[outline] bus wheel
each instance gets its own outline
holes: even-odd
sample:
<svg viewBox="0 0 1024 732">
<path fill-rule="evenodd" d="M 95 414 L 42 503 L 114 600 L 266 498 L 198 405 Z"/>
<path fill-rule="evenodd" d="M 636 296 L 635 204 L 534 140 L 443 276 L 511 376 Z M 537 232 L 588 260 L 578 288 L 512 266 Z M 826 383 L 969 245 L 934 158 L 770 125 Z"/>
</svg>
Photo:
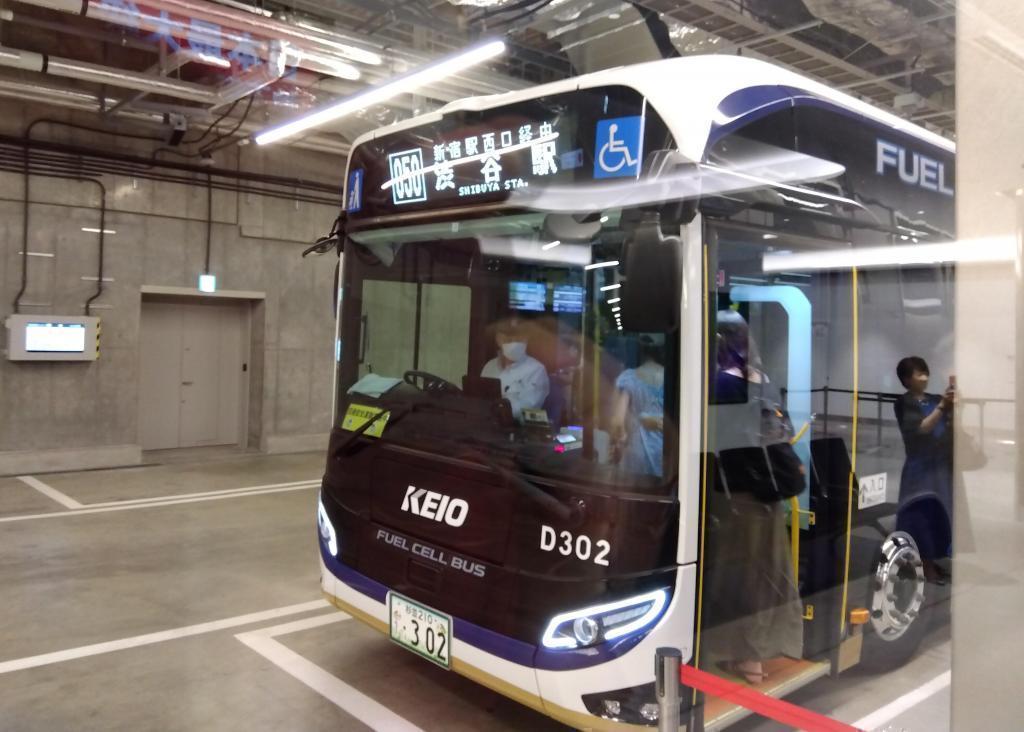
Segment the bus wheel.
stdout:
<svg viewBox="0 0 1024 732">
<path fill-rule="evenodd" d="M 869 579 L 868 602 L 870 621 L 866 626 L 861 664 L 866 670 L 879 671 L 895 668 L 907 662 L 917 649 L 927 630 L 929 617 L 925 604 L 926 587 L 922 560 L 913 538 L 904 531 L 892 532 L 882 543 L 873 573 Z"/>
</svg>

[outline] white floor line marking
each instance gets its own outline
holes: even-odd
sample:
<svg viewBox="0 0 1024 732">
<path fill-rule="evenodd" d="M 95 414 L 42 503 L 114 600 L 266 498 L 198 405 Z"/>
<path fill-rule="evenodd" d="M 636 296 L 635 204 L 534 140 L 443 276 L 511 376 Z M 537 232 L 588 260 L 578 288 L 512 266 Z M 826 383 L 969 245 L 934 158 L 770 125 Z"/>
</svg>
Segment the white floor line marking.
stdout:
<svg viewBox="0 0 1024 732">
<path fill-rule="evenodd" d="M 332 702 L 345 712 L 375 730 L 387 730 L 391 732 L 422 732 L 421 729 L 399 715 L 274 639 L 275 636 L 338 622 L 351 618 L 346 614 L 337 612 L 285 624 L 239 634 L 235 638 L 292 676 Z"/>
<path fill-rule="evenodd" d="M 28 657 L 0 662 L 0 674 L 8 673 L 137 647 L 177 639 L 213 632 L 329 607 L 328 603 L 322 599 L 304 603 L 168 630 Z"/>
<path fill-rule="evenodd" d="M 939 692 L 951 683 L 951 672 L 947 670 L 938 676 L 859 720 L 853 723 L 854 727 L 865 730 L 869 732 L 880 727 L 901 714 Z"/>
<path fill-rule="evenodd" d="M 0 523 L 59 518 L 92 514 L 161 507 L 166 506 L 208 501 L 239 498 L 308 489 L 320 485 L 316 483 L 303 485 L 228 494 L 197 497 L 182 499 L 124 505 L 103 506 L 98 508 L 86 507 L 71 511 L 1 517 Z"/>
<path fill-rule="evenodd" d="M 270 489 L 293 487 L 307 487 L 320 484 L 320 478 L 298 481 L 261 485 L 194 493 L 174 494 L 135 499 L 117 500 L 84 504 L 83 508 L 99 508 L 113 506 L 163 502 L 165 501 L 219 495 L 225 495 Z"/>
<path fill-rule="evenodd" d="M 68 509 L 80 509 L 84 505 L 63 493 L 32 476 L 28 475 L 15 476 L 19 480 Z"/>
</svg>

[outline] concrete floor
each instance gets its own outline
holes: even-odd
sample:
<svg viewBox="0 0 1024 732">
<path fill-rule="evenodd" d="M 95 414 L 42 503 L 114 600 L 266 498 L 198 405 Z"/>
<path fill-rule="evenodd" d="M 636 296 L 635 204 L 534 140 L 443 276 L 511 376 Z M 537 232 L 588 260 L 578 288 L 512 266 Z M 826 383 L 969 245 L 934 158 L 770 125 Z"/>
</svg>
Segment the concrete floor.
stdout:
<svg viewBox="0 0 1024 732">
<path fill-rule="evenodd" d="M 328 607 L 320 598 L 314 520 L 321 454 L 262 456 L 225 451 L 178 456 L 149 455 L 150 466 L 0 479 L 0 730 L 347 730 L 370 729 L 477 730 L 557 730 L 563 727 L 530 710 L 413 656 L 368 628 Z M 799 692 L 793 701 L 849 721 L 859 720 L 949 669 L 948 624 L 935 627 L 923 653 L 904 669 L 884 677 L 852 673 Z M 891 718 L 892 730 L 929 731 L 948 729 L 948 686 Z M 747 730 L 779 729 L 750 719 L 739 726 Z"/>
</svg>

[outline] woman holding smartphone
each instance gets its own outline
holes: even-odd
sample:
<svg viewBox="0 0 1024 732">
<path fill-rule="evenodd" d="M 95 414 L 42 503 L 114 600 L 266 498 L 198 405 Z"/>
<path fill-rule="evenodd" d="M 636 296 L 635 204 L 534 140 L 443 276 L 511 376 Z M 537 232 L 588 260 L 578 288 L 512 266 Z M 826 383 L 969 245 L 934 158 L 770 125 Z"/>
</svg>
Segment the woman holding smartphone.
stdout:
<svg viewBox="0 0 1024 732">
<path fill-rule="evenodd" d="M 951 555 L 953 503 L 953 411 L 956 399 L 955 377 L 951 376 L 943 396 L 926 393 L 930 375 L 927 363 L 921 357 L 911 356 L 901 360 L 897 366 L 897 375 L 907 391 L 894 405 L 906 452 L 906 459 L 901 476 L 897 529 L 909 533 L 916 542 L 923 561 L 926 581 L 944 584 L 950 577 L 935 561 Z"/>
</svg>

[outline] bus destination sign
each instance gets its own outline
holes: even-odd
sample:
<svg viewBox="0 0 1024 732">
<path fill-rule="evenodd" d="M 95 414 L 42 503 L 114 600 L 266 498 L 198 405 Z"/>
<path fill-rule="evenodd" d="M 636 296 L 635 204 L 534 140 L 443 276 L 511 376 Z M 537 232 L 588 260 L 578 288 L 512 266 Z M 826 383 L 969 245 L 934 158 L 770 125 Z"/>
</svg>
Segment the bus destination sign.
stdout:
<svg viewBox="0 0 1024 732">
<path fill-rule="evenodd" d="M 367 140 L 352 152 L 345 203 L 350 218 L 369 218 L 383 215 L 505 201 L 518 189 L 637 176 L 645 152 L 665 144 L 667 130 L 639 93 L 624 86 L 575 91 L 483 111 L 451 111 L 438 121 Z"/>
<path fill-rule="evenodd" d="M 484 132 L 433 144 L 426 152 L 432 159 L 425 165 L 424 148 L 418 147 L 388 154 L 389 180 L 384 182 L 383 189 L 390 189 L 393 203 L 397 205 L 426 201 L 430 190 L 440 193 L 451 191 L 461 198 L 516 189 L 529 186 L 529 179 L 519 175 L 511 175 L 506 172 L 510 154 L 529 155 L 530 171 L 533 178 L 558 173 L 557 144 L 559 133 L 554 131 L 553 122 L 547 121 L 539 123 L 523 123 L 518 128 Z M 456 183 L 456 167 L 460 175 L 460 185 Z M 474 183 L 467 182 L 474 176 L 478 179 Z M 523 167 L 517 160 L 516 170 Z"/>
</svg>

